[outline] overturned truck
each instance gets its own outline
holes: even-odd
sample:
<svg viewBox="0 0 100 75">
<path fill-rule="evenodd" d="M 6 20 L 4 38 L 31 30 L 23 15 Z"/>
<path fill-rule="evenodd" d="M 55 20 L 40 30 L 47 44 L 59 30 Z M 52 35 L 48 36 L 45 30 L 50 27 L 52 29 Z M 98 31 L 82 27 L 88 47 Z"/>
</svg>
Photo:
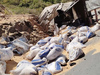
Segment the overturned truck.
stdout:
<svg viewBox="0 0 100 75">
<path fill-rule="evenodd" d="M 43 10 L 39 17 L 39 22 L 40 24 L 43 28 L 44 32 L 53 32 L 55 28 L 55 23 L 59 28 L 63 25 L 72 25 L 76 26 L 83 25 L 90 25 L 92 23 L 92 19 L 91 15 L 87 10 L 86 4 L 85 0 L 76 0 L 72 2 L 62 3 L 55 4 L 47 7 Z"/>
</svg>

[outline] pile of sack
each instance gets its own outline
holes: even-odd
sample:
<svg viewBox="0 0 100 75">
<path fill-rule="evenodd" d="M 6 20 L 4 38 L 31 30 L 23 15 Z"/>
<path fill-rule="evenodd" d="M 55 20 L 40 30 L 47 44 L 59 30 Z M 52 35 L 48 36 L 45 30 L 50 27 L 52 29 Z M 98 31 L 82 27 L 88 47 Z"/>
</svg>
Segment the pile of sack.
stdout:
<svg viewBox="0 0 100 75">
<path fill-rule="evenodd" d="M 28 42 L 27 38 L 24 36 L 18 37 L 20 38 L 14 39 L 13 37 L 5 35 L 4 33 L 0 39 L 0 75 L 7 75 L 9 74 L 5 74 L 6 68 L 6 62 L 5 61 L 11 60 L 13 58 L 14 54 L 15 53 L 19 54 L 19 55 L 24 53 L 28 51 L 31 46 Z"/>
<path fill-rule="evenodd" d="M 1 68 L 3 67 L 4 69 L 2 69 L 0 73 L 3 73 L 0 75 L 4 75 L 5 74 L 5 62 L 2 61 L 4 61 L 11 60 L 14 55 L 14 53 L 22 54 L 28 51 L 29 49 L 29 54 L 25 57 L 30 60 L 31 60 L 31 62 L 24 60 L 20 61 L 17 65 L 16 69 L 9 71 L 14 75 L 38 75 L 40 71 L 42 71 L 42 75 L 51 75 L 62 71 L 63 70 L 62 65 L 66 65 L 68 60 L 69 63 L 79 58 L 84 52 L 81 50 L 87 45 L 83 44 L 87 42 L 89 38 L 93 37 L 95 34 L 95 30 L 96 32 L 99 28 L 100 30 L 100 25 L 98 24 L 94 25 L 96 26 L 91 27 L 91 28 L 87 26 L 83 26 L 79 28 L 79 29 L 74 32 L 73 33 L 74 28 L 69 26 L 67 29 L 67 33 L 63 34 L 61 34 L 57 37 L 47 37 L 38 41 L 36 44 L 37 45 L 33 45 L 29 44 L 27 38 L 24 36 L 22 36 L 16 39 L 11 40 L 11 37 L 3 36 L 2 35 L 0 42 L 1 40 L 0 49 L 0 57 L 1 63 L 0 63 L 2 66 L 2 62 L 4 63 L 2 67 Z M 65 49 L 69 54 L 69 56 L 67 57 L 62 53 Z M 75 32 L 76 34 L 76 35 L 74 34 Z"/>
</svg>

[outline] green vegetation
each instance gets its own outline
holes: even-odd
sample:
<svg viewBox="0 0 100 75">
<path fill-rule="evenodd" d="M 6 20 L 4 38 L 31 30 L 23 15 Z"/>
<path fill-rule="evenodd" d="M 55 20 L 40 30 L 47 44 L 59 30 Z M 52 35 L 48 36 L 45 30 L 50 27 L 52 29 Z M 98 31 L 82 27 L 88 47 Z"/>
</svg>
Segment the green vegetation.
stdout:
<svg viewBox="0 0 100 75">
<path fill-rule="evenodd" d="M 0 0 L 1 5 L 2 4 L 14 13 L 17 14 L 23 14 L 28 13 L 32 14 L 33 13 L 39 15 L 37 14 L 41 14 L 40 13 L 45 7 L 50 5 L 53 4 L 63 2 L 61 3 L 71 1 L 73 0 Z"/>
</svg>

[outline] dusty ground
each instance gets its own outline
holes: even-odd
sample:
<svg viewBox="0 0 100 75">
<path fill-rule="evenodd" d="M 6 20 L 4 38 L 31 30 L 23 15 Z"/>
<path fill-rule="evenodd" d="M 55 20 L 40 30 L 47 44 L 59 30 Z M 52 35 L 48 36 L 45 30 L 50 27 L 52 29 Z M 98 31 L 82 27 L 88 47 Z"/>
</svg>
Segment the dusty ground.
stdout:
<svg viewBox="0 0 100 75">
<path fill-rule="evenodd" d="M 10 61 L 7 61 L 7 69 L 6 72 L 8 74 L 10 73 L 10 70 L 12 70 L 16 68 L 16 66 L 18 64 L 18 62 L 20 62 L 20 61 L 25 59 L 25 56 L 27 55 L 27 53 L 21 56 L 15 55 Z M 92 44 L 89 45 L 89 44 L 87 44 L 87 47 L 82 50 L 84 51 L 85 55 L 94 49 L 96 49 L 96 51 L 93 54 L 99 53 L 98 52 L 100 52 L 100 40 L 98 40 L 96 43 Z M 85 60 L 81 58 L 75 61 L 72 62 L 75 63 L 73 66 L 68 66 L 67 64 L 66 66 L 63 66 L 63 71 L 59 73 L 58 73 L 56 75 L 66 75 L 66 72 L 68 72 L 70 70 L 73 69 L 74 67 L 77 66 L 77 64 L 79 64 L 82 60 Z M 12 21 L 18 21 L 26 18 L 27 19 L 28 17 L 24 15 L 19 15 L 18 18 L 15 18 L 15 16 L 10 16 L 11 17 L 11 19 L 8 19 L 9 17 L 6 17 L 5 19 L 2 19 L 0 18 L 0 25 L 2 23 L 8 22 L 8 23 Z M 63 52 L 64 55 L 68 56 L 67 52 L 66 51 Z M 92 43 L 90 41 L 93 40 L 94 38 L 89 39 L 88 42 Z M 23 17 L 20 17 L 20 16 L 23 16 Z M 83 67 L 84 67 L 84 64 Z M 19 17 L 20 17 L 20 18 Z"/>
</svg>

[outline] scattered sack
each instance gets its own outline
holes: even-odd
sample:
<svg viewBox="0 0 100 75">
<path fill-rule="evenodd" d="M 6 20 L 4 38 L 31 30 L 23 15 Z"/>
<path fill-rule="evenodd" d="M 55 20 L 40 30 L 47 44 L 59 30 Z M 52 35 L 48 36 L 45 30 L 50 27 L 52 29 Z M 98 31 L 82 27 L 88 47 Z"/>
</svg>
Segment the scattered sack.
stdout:
<svg viewBox="0 0 100 75">
<path fill-rule="evenodd" d="M 43 50 L 39 52 L 39 56 L 41 59 L 47 56 L 50 51 L 50 49 L 47 49 Z"/>
<path fill-rule="evenodd" d="M 67 53 L 68 52 L 75 47 L 76 48 L 80 48 L 81 49 L 87 46 L 79 42 L 72 42 L 68 44 L 66 48 Z"/>
<path fill-rule="evenodd" d="M 9 47 L 8 48 L 4 48 L 0 49 L 0 60 L 6 61 L 7 60 L 12 60 L 10 59 L 14 56 L 13 52 L 13 48 Z"/>
<path fill-rule="evenodd" d="M 62 70 L 62 68 L 59 62 L 53 62 L 45 66 L 46 68 L 47 69 L 54 74 L 57 73 L 61 72 Z"/>
<path fill-rule="evenodd" d="M 43 40 L 40 40 L 36 43 L 40 46 L 44 46 L 48 41 L 41 39 Z"/>
<path fill-rule="evenodd" d="M 17 39 L 16 39 L 11 43 L 14 44 L 17 48 L 18 50 L 19 48 L 19 53 L 21 50 L 22 54 L 23 54 L 23 53 L 28 51 L 29 49 L 29 45 L 26 43 Z M 21 49 L 20 50 L 20 48 L 21 48 Z"/>
<path fill-rule="evenodd" d="M 77 35 L 72 35 L 69 37 L 70 41 L 72 41 L 76 36 Z"/>
<path fill-rule="evenodd" d="M 89 39 L 85 36 L 81 36 L 83 37 L 79 37 L 79 42 L 82 43 L 86 43 L 88 40 Z"/>
<path fill-rule="evenodd" d="M 64 46 L 64 49 L 66 49 L 66 46 L 71 42 L 67 41 L 63 41 L 62 45 Z"/>
<path fill-rule="evenodd" d="M 42 40 L 44 40 L 48 42 L 50 41 L 52 37 L 47 37 Z"/>
<path fill-rule="evenodd" d="M 86 35 L 88 39 L 89 38 L 90 38 L 94 36 L 96 34 L 94 32 L 88 31 Z"/>
<path fill-rule="evenodd" d="M 26 57 L 27 59 L 31 59 L 36 56 L 39 51 L 41 51 L 41 49 L 39 48 L 35 48 L 37 49 L 31 50 L 30 49 L 29 53 Z"/>
<path fill-rule="evenodd" d="M 5 48 L 7 46 L 0 44 L 0 49 Z"/>
<path fill-rule="evenodd" d="M 45 45 L 46 43 L 50 41 L 52 37 L 47 37 L 43 39 L 42 39 L 37 42 L 37 45 L 41 46 L 40 47 Z"/>
<path fill-rule="evenodd" d="M 55 47 L 51 50 L 50 51 L 46 57 L 48 61 L 49 60 L 50 61 L 55 59 L 60 55 L 62 54 L 63 49 L 59 47 Z"/>
<path fill-rule="evenodd" d="M 59 45 L 55 43 L 54 43 L 50 44 L 51 45 L 47 48 L 49 49 L 52 49 L 56 47 L 63 49 L 64 49 L 64 46 L 63 45 Z"/>
<path fill-rule="evenodd" d="M 6 62 L 4 61 L 0 61 L 0 75 L 5 75 L 6 67 Z"/>
<path fill-rule="evenodd" d="M 39 47 L 43 50 L 44 50 L 48 48 L 48 46 L 52 43 L 49 42 L 47 43 L 43 46 Z"/>
<path fill-rule="evenodd" d="M 30 65 L 26 67 L 21 71 L 22 72 L 18 75 L 38 75 L 38 71 L 36 67 Z"/>
<path fill-rule="evenodd" d="M 52 37 L 50 41 L 50 43 L 54 43 L 59 44 L 59 40 L 58 42 L 59 37 Z"/>
<path fill-rule="evenodd" d="M 60 28 L 60 30 L 67 28 L 66 27 L 66 25 L 62 25 Z"/>
<path fill-rule="evenodd" d="M 59 27 L 58 29 L 57 24 L 55 24 L 54 35 L 58 35 L 59 33 Z"/>
<path fill-rule="evenodd" d="M 88 35 L 87 34 L 87 32 L 78 32 L 77 35 L 80 37 Z"/>
<path fill-rule="evenodd" d="M 34 45 L 36 46 L 32 46 L 30 49 L 30 51 L 35 49 L 40 47 L 38 46 L 40 45 Z"/>
<path fill-rule="evenodd" d="M 52 75 L 52 73 L 48 70 L 46 70 L 42 72 L 42 75 Z"/>
<path fill-rule="evenodd" d="M 91 29 L 87 26 L 83 26 L 79 28 L 78 31 L 79 32 L 86 32 Z"/>
<path fill-rule="evenodd" d="M 44 59 L 33 59 L 31 62 L 32 64 L 38 67 L 39 66 L 46 64 L 48 62 L 46 58 L 42 58 Z"/>
<path fill-rule="evenodd" d="M 31 63 L 25 60 L 23 60 L 17 64 L 17 68 L 14 70 L 9 71 L 14 75 L 23 75 L 24 74 L 24 75 L 30 75 L 31 71 L 32 73 L 37 73 L 36 67 L 32 64 Z M 27 74 L 24 74 L 24 73 L 27 73 Z M 28 70 L 28 69 L 30 69 Z M 27 70 L 28 70 L 28 71 Z M 29 70 L 30 70 L 30 71 Z"/>
<path fill-rule="evenodd" d="M 96 23 L 96 25 L 95 25 L 90 29 L 92 33 L 93 32 L 94 32 L 100 29 L 100 24 Z"/>
<path fill-rule="evenodd" d="M 80 48 L 75 48 L 75 47 L 69 51 L 69 62 L 75 60 L 80 56 L 84 53 L 83 52 Z"/>
<path fill-rule="evenodd" d="M 17 39 L 26 43 L 28 43 L 28 39 L 23 35 L 21 37 L 17 38 Z"/>
<path fill-rule="evenodd" d="M 66 65 L 66 59 L 67 59 L 65 55 L 61 54 L 63 55 L 61 55 L 55 60 L 58 62 L 62 65 Z"/>
</svg>

